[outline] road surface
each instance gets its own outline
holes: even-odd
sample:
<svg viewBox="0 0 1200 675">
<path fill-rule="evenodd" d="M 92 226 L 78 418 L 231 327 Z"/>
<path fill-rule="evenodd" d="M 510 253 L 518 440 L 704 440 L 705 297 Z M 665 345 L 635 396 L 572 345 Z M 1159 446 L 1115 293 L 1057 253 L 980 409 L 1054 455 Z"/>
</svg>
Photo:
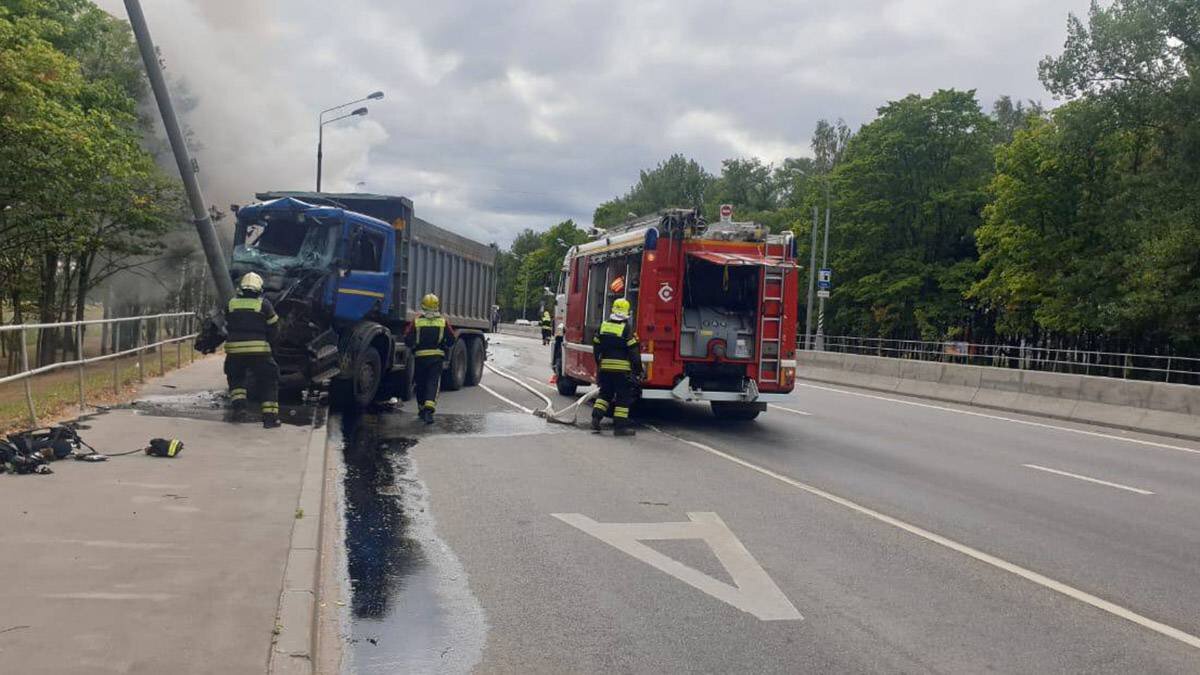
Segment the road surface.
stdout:
<svg viewBox="0 0 1200 675">
<path fill-rule="evenodd" d="M 544 405 L 536 396 L 489 372 L 482 386 L 442 395 L 440 422 L 427 429 L 405 410 L 340 421 L 347 433 L 347 516 L 354 627 L 349 650 L 355 672 L 984 672 L 1200 672 L 1200 444 L 826 386 L 800 385 L 789 400 L 750 423 L 719 423 L 700 405 L 664 404 L 644 414 L 636 439 L 618 439 L 582 428 L 551 425 L 520 410 Z M 503 334 L 492 339 L 492 362 L 566 405 L 548 386 L 547 350 L 536 340 Z"/>
</svg>

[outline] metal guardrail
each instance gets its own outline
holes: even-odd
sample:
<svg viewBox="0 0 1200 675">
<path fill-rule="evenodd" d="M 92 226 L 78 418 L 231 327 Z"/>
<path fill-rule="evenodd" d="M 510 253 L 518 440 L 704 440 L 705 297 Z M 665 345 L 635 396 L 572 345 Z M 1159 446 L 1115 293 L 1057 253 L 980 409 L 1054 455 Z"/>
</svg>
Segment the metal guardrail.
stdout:
<svg viewBox="0 0 1200 675">
<path fill-rule="evenodd" d="M 145 382 L 145 353 L 157 347 L 159 360 L 159 373 L 165 372 L 164 346 L 176 343 L 177 364 L 182 364 L 182 343 L 197 336 L 198 317 L 193 312 L 180 312 L 117 318 L 38 324 L 0 325 L 0 340 L 7 333 L 16 332 L 19 336 L 20 372 L 0 377 L 0 385 L 23 380 L 30 423 L 34 427 L 38 426 L 37 414 L 31 380 L 38 375 L 65 368 L 76 367 L 78 371 L 78 402 L 81 409 L 86 406 L 85 369 L 87 365 L 113 359 L 113 392 L 118 392 L 120 388 L 118 359 L 137 354 L 139 381 Z M 74 330 L 75 359 L 47 364 L 34 368 L 30 367 L 28 334 L 32 331 L 64 328 Z M 90 357 L 85 357 L 84 338 L 87 326 L 112 325 L 114 345 L 121 345 L 122 326 L 133 322 L 134 347 Z M 151 321 L 155 321 L 154 342 L 149 342 L 148 329 Z M 173 332 L 171 337 L 163 337 Z"/>
<path fill-rule="evenodd" d="M 1194 385 L 1200 384 L 1200 358 L 1018 345 L 993 345 L 952 341 L 939 341 L 904 340 L 847 336 L 824 336 L 824 350 L 830 351 L 908 359 L 1109 377 Z"/>
</svg>

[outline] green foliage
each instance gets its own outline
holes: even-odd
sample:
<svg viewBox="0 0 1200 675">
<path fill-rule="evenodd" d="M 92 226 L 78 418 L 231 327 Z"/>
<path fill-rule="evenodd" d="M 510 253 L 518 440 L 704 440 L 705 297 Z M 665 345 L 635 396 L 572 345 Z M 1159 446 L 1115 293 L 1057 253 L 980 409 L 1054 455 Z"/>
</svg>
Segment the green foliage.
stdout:
<svg viewBox="0 0 1200 675">
<path fill-rule="evenodd" d="M 18 319 L 24 303 L 32 301 L 43 320 L 81 315 L 89 289 L 97 282 L 160 251 L 162 235 L 181 222 L 181 191 L 177 181 L 167 179 L 144 149 L 147 126 L 138 116 L 139 97 L 146 93 L 140 63 L 128 26 L 83 0 L 0 0 L 0 175 L 0 284 Z"/>
<path fill-rule="evenodd" d="M 962 296 L 970 286 L 975 255 L 974 236 L 986 200 L 985 189 L 991 176 L 994 122 L 981 111 L 973 92 L 941 90 L 928 97 L 912 95 L 882 107 L 876 120 L 866 125 L 850 141 L 832 176 L 837 221 L 831 261 L 841 280 L 835 289 L 832 329 L 873 336 L 938 338 L 970 321 L 971 313 Z"/>
<path fill-rule="evenodd" d="M 594 225 L 604 228 L 624 222 L 630 215 L 641 216 L 651 214 L 661 209 L 674 207 L 687 208 L 694 207 L 704 203 L 706 192 L 715 179 L 694 160 L 690 160 L 679 154 L 675 154 L 652 170 L 642 171 L 638 181 L 625 196 L 616 198 L 598 206 L 593 217 Z"/>
<path fill-rule="evenodd" d="M 517 236 L 509 250 L 500 252 L 498 256 L 498 284 L 497 301 L 506 319 L 522 318 L 523 310 L 526 317 L 533 317 L 541 304 L 551 305 L 565 255 L 571 247 L 588 241 L 590 237 L 571 220 L 566 220 L 540 233 L 527 229 Z M 546 288 L 552 290 L 551 294 L 544 293 Z"/>
</svg>

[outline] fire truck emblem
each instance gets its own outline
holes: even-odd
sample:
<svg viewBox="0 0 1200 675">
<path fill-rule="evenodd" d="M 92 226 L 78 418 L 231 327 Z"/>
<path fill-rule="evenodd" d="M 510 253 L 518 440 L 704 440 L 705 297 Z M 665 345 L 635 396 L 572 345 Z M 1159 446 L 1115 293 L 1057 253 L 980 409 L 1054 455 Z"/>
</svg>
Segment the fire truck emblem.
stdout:
<svg viewBox="0 0 1200 675">
<path fill-rule="evenodd" d="M 658 297 L 664 302 L 669 302 L 673 299 L 674 289 L 670 286 L 669 282 L 661 282 L 659 291 L 658 292 Z"/>
</svg>

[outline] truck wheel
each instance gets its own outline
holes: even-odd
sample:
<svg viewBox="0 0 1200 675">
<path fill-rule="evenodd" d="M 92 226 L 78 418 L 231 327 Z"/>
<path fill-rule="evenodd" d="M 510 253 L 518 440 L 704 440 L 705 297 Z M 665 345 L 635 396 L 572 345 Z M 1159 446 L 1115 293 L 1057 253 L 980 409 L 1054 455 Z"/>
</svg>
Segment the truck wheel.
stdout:
<svg viewBox="0 0 1200 675">
<path fill-rule="evenodd" d="M 455 342 L 449 353 L 449 367 L 445 369 L 442 376 L 441 387 L 444 391 L 455 391 L 461 389 L 466 378 L 467 368 L 467 353 L 465 341 L 460 339 Z"/>
<path fill-rule="evenodd" d="M 556 387 L 559 394 L 568 397 L 575 397 L 579 383 L 575 380 L 563 374 L 562 369 L 561 345 L 555 350 L 559 352 L 556 356 L 554 362 L 553 367 L 556 378 Z"/>
<path fill-rule="evenodd" d="M 484 342 L 482 338 L 471 338 L 466 349 L 467 360 L 467 364 L 464 382 L 465 386 L 476 386 L 481 380 L 483 375 L 484 365 L 486 358 L 486 352 L 484 346 Z"/>
<path fill-rule="evenodd" d="M 348 378 L 338 379 L 332 383 L 335 400 L 351 405 L 356 409 L 361 409 L 367 406 L 374 400 L 382 379 L 380 354 L 374 349 L 367 346 L 356 358 L 351 368 Z"/>
<path fill-rule="evenodd" d="M 761 413 L 764 406 L 762 404 L 721 401 L 714 401 L 710 403 L 713 415 L 719 419 L 731 421 L 748 421 L 753 420 Z"/>
<path fill-rule="evenodd" d="M 412 351 L 406 351 L 404 370 L 392 372 L 385 376 L 381 384 L 379 395 L 380 399 L 387 399 L 395 397 L 402 401 L 407 401 L 411 399 L 413 390 L 415 364 Z"/>
</svg>

